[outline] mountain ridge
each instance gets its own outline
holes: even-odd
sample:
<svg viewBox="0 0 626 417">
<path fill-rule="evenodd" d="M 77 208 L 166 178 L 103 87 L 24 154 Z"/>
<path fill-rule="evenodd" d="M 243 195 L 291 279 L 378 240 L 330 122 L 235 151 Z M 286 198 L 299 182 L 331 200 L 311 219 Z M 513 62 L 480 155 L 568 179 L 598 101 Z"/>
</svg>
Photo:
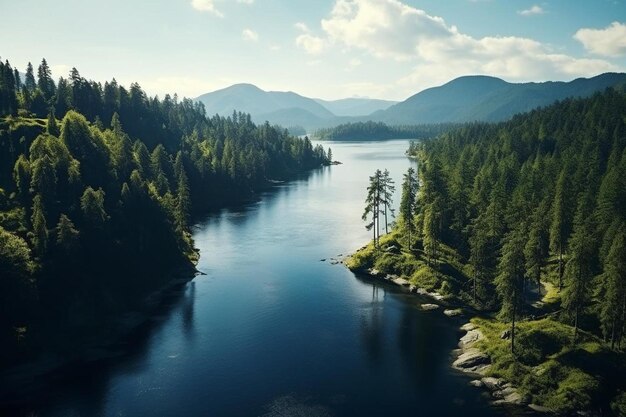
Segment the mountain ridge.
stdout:
<svg viewBox="0 0 626 417">
<path fill-rule="evenodd" d="M 219 114 L 227 116 L 234 111 L 249 112 L 256 123 L 268 122 L 285 126 L 302 126 L 308 130 L 335 126 L 342 123 L 368 121 L 382 122 L 392 125 L 408 125 L 470 122 L 474 121 L 497 122 L 509 119 L 515 115 L 552 104 L 557 101 L 572 97 L 586 97 L 610 87 L 626 85 L 626 73 L 607 72 L 590 78 L 579 78 L 569 81 L 558 81 L 511 83 L 497 77 L 482 75 L 468 75 L 456 78 L 442 85 L 425 89 L 400 102 L 376 99 L 354 98 L 335 100 L 325 100 L 306 97 L 292 91 L 266 91 L 252 84 L 241 83 L 201 95 L 195 99 L 204 104 L 208 114 Z"/>
</svg>

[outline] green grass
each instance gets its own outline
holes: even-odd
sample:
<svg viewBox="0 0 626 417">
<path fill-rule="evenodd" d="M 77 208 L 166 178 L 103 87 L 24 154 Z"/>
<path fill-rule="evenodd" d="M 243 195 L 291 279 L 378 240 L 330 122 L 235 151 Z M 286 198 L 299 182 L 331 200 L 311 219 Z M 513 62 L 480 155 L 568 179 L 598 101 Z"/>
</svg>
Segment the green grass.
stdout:
<svg viewBox="0 0 626 417">
<path fill-rule="evenodd" d="M 428 265 L 424 259 L 420 250 L 410 251 L 400 243 L 402 239 L 399 233 L 395 231 L 380 237 L 380 247 L 378 251 L 371 242 L 346 260 L 346 265 L 352 270 L 365 270 L 371 268 L 375 269 L 385 274 L 393 274 L 409 280 L 413 285 L 431 291 L 438 291 L 443 295 L 451 296 L 458 293 L 459 289 L 467 282 L 467 277 L 460 259 L 454 250 L 444 245 L 440 246 L 440 258 L 435 268 Z M 391 246 L 399 247 L 399 251 L 390 252 L 384 251 Z"/>
<path fill-rule="evenodd" d="M 490 319 L 475 318 L 471 321 L 479 326 L 485 337 L 477 346 L 491 357 L 493 363 L 488 374 L 512 382 L 530 402 L 545 406 L 561 414 L 567 414 L 575 411 L 593 409 L 609 402 L 612 395 L 626 383 L 623 379 L 623 373 L 626 369 L 623 355 L 610 350 L 596 337 L 585 332 L 579 332 L 579 340 L 576 345 L 572 345 L 573 327 L 550 319 L 545 319 L 518 323 L 516 334 L 516 355 L 511 354 L 510 341 L 499 338 L 504 330 L 509 329 L 509 325 Z"/>
<path fill-rule="evenodd" d="M 560 414 L 567 414 L 581 410 L 612 408 L 617 415 L 626 415 L 626 362 L 624 354 L 612 351 L 597 337 L 581 330 L 576 346 L 572 344 L 573 327 L 550 318 L 518 323 L 516 335 L 516 356 L 510 352 L 510 340 L 501 339 L 500 334 L 509 328 L 509 324 L 486 318 L 476 318 L 471 321 L 480 327 L 486 338 L 476 346 L 490 355 L 493 364 L 489 372 L 492 376 L 503 378 L 518 387 L 521 394 L 530 402 L 547 407 Z M 469 268 L 455 250 L 444 245 L 440 247 L 438 260 L 434 268 L 427 265 L 420 249 L 410 251 L 400 243 L 405 242 L 398 230 L 380 238 L 380 251 L 371 242 L 347 260 L 346 265 L 352 270 L 364 270 L 374 268 L 385 274 L 395 274 L 409 280 L 413 285 L 443 294 L 469 304 L 472 297 L 468 294 L 470 277 Z M 554 256 L 542 270 L 542 280 L 546 293 L 542 299 L 549 311 L 557 308 L 561 301 L 558 289 L 558 261 Z M 389 246 L 396 246 L 399 250 L 385 251 Z"/>
<path fill-rule="evenodd" d="M 543 285 L 546 292 L 541 301 L 546 304 L 555 304 L 560 303 L 561 299 L 560 293 L 557 285 L 547 281 L 542 281 L 542 285 Z"/>
</svg>

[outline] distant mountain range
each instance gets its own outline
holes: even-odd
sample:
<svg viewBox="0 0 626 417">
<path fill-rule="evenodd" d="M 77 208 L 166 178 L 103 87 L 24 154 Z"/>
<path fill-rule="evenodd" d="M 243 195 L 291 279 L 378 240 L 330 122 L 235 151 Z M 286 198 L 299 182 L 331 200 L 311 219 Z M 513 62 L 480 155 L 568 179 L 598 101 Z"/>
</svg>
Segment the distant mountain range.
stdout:
<svg viewBox="0 0 626 417">
<path fill-rule="evenodd" d="M 251 84 L 239 84 L 200 96 L 196 99 L 204 103 L 208 114 L 230 115 L 234 110 L 250 113 L 254 121 L 261 123 L 267 120 L 286 127 L 301 126 L 310 131 L 322 127 L 329 127 L 348 122 L 369 121 L 381 121 L 391 125 L 408 125 L 438 123 L 481 121 L 496 122 L 506 120 L 518 113 L 526 112 L 571 97 L 586 97 L 610 87 L 626 85 L 626 73 L 606 73 L 589 79 L 581 78 L 568 82 L 510 83 L 498 78 L 486 76 L 468 76 L 457 78 L 444 85 L 424 90 L 399 103 L 391 101 L 360 98 L 354 98 L 332 101 L 308 98 L 292 92 L 265 91 Z"/>
<path fill-rule="evenodd" d="M 495 77 L 481 76 L 468 76 L 458 78 L 442 86 L 425 90 L 388 109 L 369 116 L 374 120 L 390 124 L 409 124 L 481 121 L 495 122 L 506 120 L 516 114 L 526 112 L 571 97 L 586 97 L 610 87 L 626 84 L 626 73 L 606 73 L 589 79 L 580 78 L 570 82 L 510 83 Z"/>
</svg>

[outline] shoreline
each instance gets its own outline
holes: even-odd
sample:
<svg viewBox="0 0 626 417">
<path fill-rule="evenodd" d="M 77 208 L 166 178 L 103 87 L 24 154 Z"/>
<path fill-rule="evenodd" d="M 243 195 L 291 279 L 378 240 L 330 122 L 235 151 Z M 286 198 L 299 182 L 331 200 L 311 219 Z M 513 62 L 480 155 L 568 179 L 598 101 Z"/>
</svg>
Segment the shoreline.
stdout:
<svg viewBox="0 0 626 417">
<path fill-rule="evenodd" d="M 451 352 L 452 360 L 450 367 L 454 370 L 472 378 L 467 384 L 482 390 L 490 395 L 490 405 L 497 407 L 514 407 L 520 409 L 524 409 L 538 413 L 549 414 L 554 412 L 546 407 L 529 403 L 518 391 L 517 387 L 502 378 L 497 378 L 487 375 L 491 365 L 491 358 L 476 345 L 485 338 L 478 325 L 469 320 L 457 329 L 465 333 L 459 338 L 458 347 Z M 362 275 L 374 280 L 389 283 L 398 287 L 412 295 L 431 298 L 432 303 L 420 303 L 421 311 L 433 311 L 443 309 L 443 314 L 449 318 L 478 315 L 476 311 L 470 307 L 461 303 L 452 302 L 437 292 L 431 292 L 411 284 L 408 280 L 392 274 L 385 274 L 373 268 L 363 268 L 351 269 L 342 261 L 345 266 L 356 275 Z"/>
<path fill-rule="evenodd" d="M 196 268 L 200 255 L 197 248 L 193 248 L 198 257 L 192 262 L 175 267 L 167 274 L 173 277 L 159 287 L 148 293 L 131 309 L 120 313 L 116 313 L 97 323 L 92 323 L 85 327 L 104 327 L 105 331 L 94 334 L 94 339 L 86 343 L 80 344 L 71 355 L 62 355 L 57 352 L 46 352 L 45 349 L 30 358 L 26 358 L 13 365 L 0 369 L 0 412 L 6 407 L 12 407 L 29 400 L 32 393 L 45 386 L 44 380 L 67 368 L 81 364 L 90 364 L 114 358 L 123 355 L 125 351 L 120 351 L 116 347 L 131 337 L 133 333 L 148 323 L 167 298 L 178 293 L 184 286 L 198 276 L 207 275 Z M 265 184 L 257 190 L 243 195 L 231 198 L 224 198 L 216 204 L 210 204 L 201 210 L 202 214 L 198 213 L 192 215 L 191 231 L 207 217 L 222 209 L 236 207 L 258 201 L 264 192 L 271 191 L 274 187 L 289 183 L 324 166 L 323 165 L 297 172 L 282 180 L 267 180 Z"/>
</svg>

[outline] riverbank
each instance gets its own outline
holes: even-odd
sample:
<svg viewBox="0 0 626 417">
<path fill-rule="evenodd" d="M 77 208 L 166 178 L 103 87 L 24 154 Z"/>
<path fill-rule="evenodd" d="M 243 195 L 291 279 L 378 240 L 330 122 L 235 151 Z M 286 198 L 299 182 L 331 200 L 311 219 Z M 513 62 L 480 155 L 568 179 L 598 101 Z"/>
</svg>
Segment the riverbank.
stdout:
<svg viewBox="0 0 626 417">
<path fill-rule="evenodd" d="M 382 238 L 379 251 L 371 244 L 364 246 L 346 260 L 345 265 L 354 272 L 401 287 L 407 292 L 431 298 L 429 302 L 421 304 L 422 310 L 434 311 L 441 310 L 448 316 L 463 314 L 470 318 L 470 322 L 460 327 L 463 334 L 459 341 L 459 349 L 453 353 L 452 367 L 475 378 L 468 383 L 489 392 L 494 406 L 528 407 L 534 411 L 566 415 L 583 413 L 588 416 L 605 415 L 610 407 L 614 415 L 621 416 L 625 411 L 624 379 L 626 364 L 623 354 L 609 349 L 602 340 L 589 333 L 581 331 L 576 345 L 572 344 L 573 327 L 549 318 L 520 321 L 516 327 L 516 354 L 511 353 L 510 325 L 497 320 L 493 313 L 477 311 L 468 303 L 466 295 L 460 294 L 458 289 L 463 288 L 462 279 L 467 279 L 466 270 L 448 247 L 441 250 L 447 257 L 434 269 L 413 253 L 403 249 L 398 235 L 392 233 Z"/>
</svg>

